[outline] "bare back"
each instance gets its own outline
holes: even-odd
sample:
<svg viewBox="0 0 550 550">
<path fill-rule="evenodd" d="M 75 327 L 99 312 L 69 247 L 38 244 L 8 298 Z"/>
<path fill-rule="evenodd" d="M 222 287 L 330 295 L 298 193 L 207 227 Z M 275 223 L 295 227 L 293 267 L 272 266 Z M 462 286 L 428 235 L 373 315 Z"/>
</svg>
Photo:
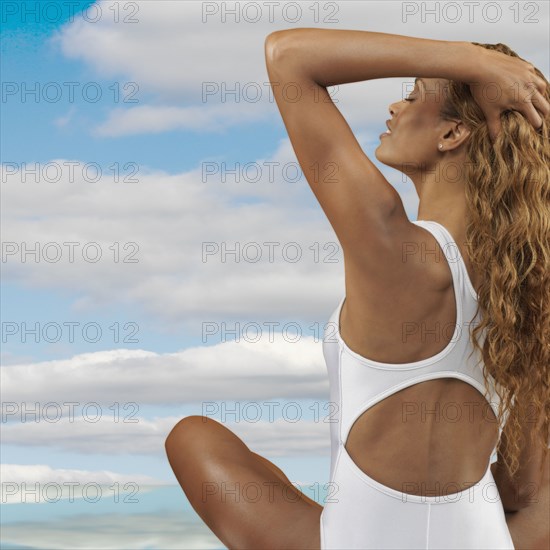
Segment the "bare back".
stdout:
<svg viewBox="0 0 550 550">
<path fill-rule="evenodd" d="M 489 457 L 498 437 L 496 417 L 479 391 L 470 384 L 454 378 L 441 378 L 415 384 L 385 398 L 361 415 L 353 425 L 346 443 L 346 449 L 356 464 L 371 477 L 396 490 L 402 490 L 405 482 L 410 482 L 430 493 L 448 485 L 448 493 L 457 492 L 455 487 L 477 482 L 485 471 Z M 402 273 L 388 272 L 386 279 L 378 277 L 372 282 L 366 269 L 346 268 L 346 297 L 340 315 L 340 335 L 350 349 L 366 358 L 387 363 L 409 363 L 432 357 L 446 348 L 452 337 L 456 319 L 455 295 L 450 268 L 442 253 L 438 262 L 432 251 L 441 250 L 435 238 L 423 228 L 410 224 L 410 237 L 406 238 L 428 253 L 414 255 L 404 265 Z M 402 414 L 404 404 L 413 402 L 426 412 L 403 421 Z M 463 414 L 460 419 L 448 418 L 445 412 L 454 403 L 463 411 L 472 411 L 472 416 Z M 472 282 L 476 282 L 467 258 L 465 247 L 458 245 Z M 396 285 L 398 276 L 403 280 Z"/>
</svg>

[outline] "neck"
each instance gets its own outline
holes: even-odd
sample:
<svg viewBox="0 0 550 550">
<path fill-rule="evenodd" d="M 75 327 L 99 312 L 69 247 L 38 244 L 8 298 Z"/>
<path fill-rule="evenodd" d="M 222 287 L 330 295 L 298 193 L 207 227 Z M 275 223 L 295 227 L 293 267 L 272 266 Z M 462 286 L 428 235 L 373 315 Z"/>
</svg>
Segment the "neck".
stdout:
<svg viewBox="0 0 550 550">
<path fill-rule="evenodd" d="M 432 170 L 410 176 L 415 186 L 420 201 L 417 218 L 421 220 L 430 220 L 438 222 L 447 227 L 451 227 L 461 234 L 465 231 L 465 221 L 467 217 L 467 207 L 464 189 L 465 185 L 464 178 L 448 179 L 443 178 L 440 174 L 447 174 L 451 176 L 457 173 L 455 162 L 453 167 L 448 164 L 440 163 Z"/>
<path fill-rule="evenodd" d="M 439 189 L 438 195 L 432 196 L 425 194 L 421 195 L 418 210 L 417 219 L 435 221 L 448 228 L 453 228 L 457 231 L 465 231 L 467 213 L 466 202 L 463 195 L 459 195 L 453 196 L 449 195 L 441 196 Z"/>
</svg>

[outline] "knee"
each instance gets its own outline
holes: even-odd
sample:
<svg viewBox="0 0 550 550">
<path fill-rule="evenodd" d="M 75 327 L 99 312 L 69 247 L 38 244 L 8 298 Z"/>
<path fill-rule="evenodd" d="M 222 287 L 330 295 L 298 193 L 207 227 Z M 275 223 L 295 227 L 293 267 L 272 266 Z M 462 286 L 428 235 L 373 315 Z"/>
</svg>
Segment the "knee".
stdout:
<svg viewBox="0 0 550 550">
<path fill-rule="evenodd" d="M 199 431 L 204 429 L 209 420 L 208 418 L 200 415 L 190 415 L 179 420 L 175 426 L 171 430 L 165 440 L 165 449 L 168 454 L 176 448 L 181 448 L 189 444 L 199 436 Z"/>
</svg>

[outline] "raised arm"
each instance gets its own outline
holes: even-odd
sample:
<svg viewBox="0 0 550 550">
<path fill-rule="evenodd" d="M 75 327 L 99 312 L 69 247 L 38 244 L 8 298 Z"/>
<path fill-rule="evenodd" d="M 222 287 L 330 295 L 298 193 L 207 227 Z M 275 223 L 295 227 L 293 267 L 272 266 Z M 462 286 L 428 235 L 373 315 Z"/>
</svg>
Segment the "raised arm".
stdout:
<svg viewBox="0 0 550 550">
<path fill-rule="evenodd" d="M 532 72 L 532 66 L 524 61 L 465 42 L 444 41 L 373 32 L 306 28 L 298 28 L 270 33 L 265 40 L 266 65 L 273 93 L 298 160 L 309 184 L 330 222 L 342 246 L 346 263 L 351 258 L 361 266 L 366 259 L 370 275 L 387 277 L 387 270 L 392 268 L 403 269 L 400 255 L 401 243 L 410 238 L 410 224 L 398 193 L 362 150 L 346 121 L 331 99 L 326 87 L 334 85 L 387 77 L 429 77 L 450 79 L 483 85 L 489 82 L 504 87 L 511 82 L 521 85 L 533 79 L 542 90 L 545 83 Z M 497 102 L 487 103 L 480 102 L 480 107 L 491 114 L 493 128 L 497 127 L 495 120 L 503 109 L 510 106 L 509 94 L 515 93 L 512 86 Z M 534 107 L 535 95 L 527 103 L 519 96 L 516 110 L 523 110 L 535 125 L 541 121 Z M 539 101 L 539 108 L 548 108 Z M 381 121 L 388 115 L 381 113 Z"/>
<path fill-rule="evenodd" d="M 467 41 L 447 41 L 421 38 L 377 32 L 308 28 L 298 28 L 272 32 L 266 39 L 266 51 L 282 53 L 284 46 L 293 45 L 291 60 L 294 65 L 318 84 L 325 87 L 339 84 L 391 77 L 421 77 L 450 79 L 470 84 L 474 98 L 481 108 L 495 137 L 500 129 L 499 117 L 504 110 L 516 110 L 522 113 L 536 129 L 542 125 L 542 115 L 547 116 L 550 111 L 550 106 L 544 97 L 546 83 L 536 72 L 532 64 L 522 59 L 486 49 Z"/>
<path fill-rule="evenodd" d="M 268 60 L 278 57 L 281 61 L 281 54 L 291 48 L 291 52 L 285 60 L 320 85 L 325 87 L 340 84 L 390 77 L 419 77 L 447 78 L 462 81 L 475 81 L 478 73 L 472 65 L 472 59 L 480 54 L 481 48 L 465 41 L 446 41 L 367 31 L 308 28 L 297 28 L 273 32 L 266 38 L 266 48 Z"/>
<path fill-rule="evenodd" d="M 402 270 L 401 243 L 410 239 L 407 233 L 410 224 L 399 194 L 364 153 L 343 116 L 333 102 L 326 88 L 331 85 L 385 77 L 445 74 L 450 76 L 449 67 L 462 67 L 452 76 L 467 75 L 469 51 L 476 46 L 463 43 L 426 40 L 373 32 L 301 28 L 271 33 L 264 42 L 267 69 L 274 95 L 299 163 L 310 186 L 331 224 L 342 246 L 347 266 L 352 258 L 355 265 L 368 266 L 370 276 L 387 276 L 387 269 L 397 268 Z M 380 112 L 381 127 L 389 116 L 387 112 Z"/>
</svg>

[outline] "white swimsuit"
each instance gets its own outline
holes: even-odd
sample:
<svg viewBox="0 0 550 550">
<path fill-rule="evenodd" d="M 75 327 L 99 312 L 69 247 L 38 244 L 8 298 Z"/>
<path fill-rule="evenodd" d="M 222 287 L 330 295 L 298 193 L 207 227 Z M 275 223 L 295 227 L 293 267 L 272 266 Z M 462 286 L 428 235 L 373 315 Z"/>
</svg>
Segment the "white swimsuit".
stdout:
<svg viewBox="0 0 550 550">
<path fill-rule="evenodd" d="M 423 381 L 446 377 L 457 378 L 472 385 L 484 395 L 497 415 L 499 399 L 494 389 L 494 379 L 490 377 L 491 391 L 488 396 L 483 383 L 482 366 L 474 366 L 480 355 L 476 351 L 467 359 L 473 348 L 469 340 L 469 321 L 473 319 L 477 303 L 477 294 L 471 283 L 459 250 L 450 233 L 440 224 L 434 221 L 418 220 L 414 222 L 427 230 L 436 238 L 451 269 L 455 295 L 457 317 L 453 336 L 444 350 L 429 358 L 411 363 L 393 364 L 370 360 L 351 350 L 343 341 L 339 332 L 340 313 L 345 296 L 330 317 L 324 332 L 323 349 L 330 382 L 330 401 L 336 405 L 335 422 L 330 423 L 331 439 L 331 458 L 329 490 L 320 519 L 321 550 L 384 549 L 504 549 L 513 550 L 514 546 L 505 518 L 503 507 L 490 467 L 496 460 L 496 445 L 488 462 L 484 475 L 477 483 L 446 496 L 425 496 L 408 494 L 383 485 L 363 472 L 351 458 L 344 446 L 353 424 L 366 410 L 390 395 L 404 388 Z"/>
</svg>

